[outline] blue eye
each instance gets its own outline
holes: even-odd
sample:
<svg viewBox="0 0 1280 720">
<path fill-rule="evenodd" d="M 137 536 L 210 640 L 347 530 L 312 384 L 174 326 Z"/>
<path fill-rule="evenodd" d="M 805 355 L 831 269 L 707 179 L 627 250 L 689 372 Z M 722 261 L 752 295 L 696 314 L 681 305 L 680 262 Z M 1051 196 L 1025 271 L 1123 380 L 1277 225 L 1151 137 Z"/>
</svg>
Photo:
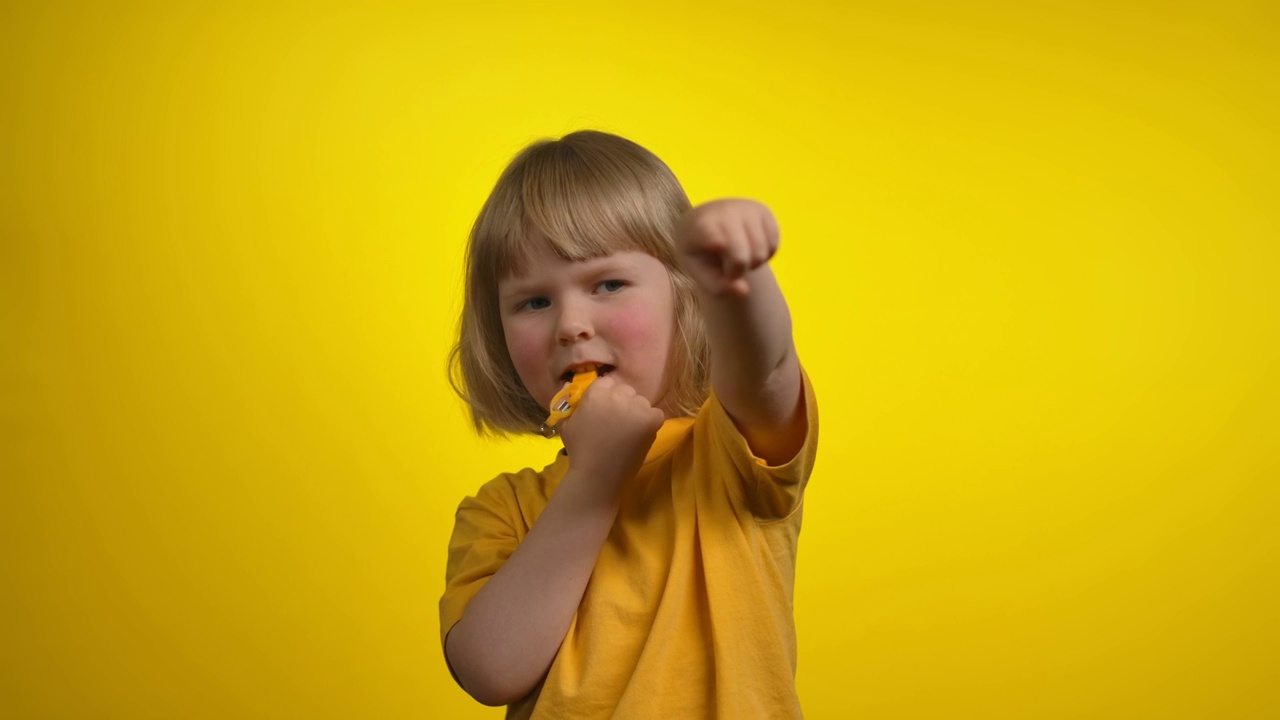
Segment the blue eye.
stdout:
<svg viewBox="0 0 1280 720">
<path fill-rule="evenodd" d="M 599 287 L 607 293 L 612 293 L 616 292 L 624 287 L 625 283 L 620 280 L 607 280 L 600 283 Z"/>
<path fill-rule="evenodd" d="M 541 296 L 531 298 L 520 304 L 519 309 L 526 309 L 535 310 L 544 309 L 550 305 L 550 301 L 546 298 Z"/>
</svg>

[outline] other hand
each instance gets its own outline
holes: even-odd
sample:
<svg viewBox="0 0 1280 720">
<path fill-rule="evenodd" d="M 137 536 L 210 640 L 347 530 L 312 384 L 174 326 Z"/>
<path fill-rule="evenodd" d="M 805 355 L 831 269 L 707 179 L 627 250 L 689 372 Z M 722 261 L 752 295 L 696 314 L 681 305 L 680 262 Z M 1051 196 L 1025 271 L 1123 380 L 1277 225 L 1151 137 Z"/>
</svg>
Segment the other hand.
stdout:
<svg viewBox="0 0 1280 720">
<path fill-rule="evenodd" d="M 620 483 L 636 475 L 665 418 L 664 413 L 651 405 L 647 399 L 637 394 L 631 386 L 617 382 L 614 378 L 606 376 L 593 382 L 584 394 L 579 406 L 570 417 L 560 423 L 560 433 L 569 455 L 571 467 L 586 470 L 591 477 L 603 477 L 615 483 Z"/>
</svg>

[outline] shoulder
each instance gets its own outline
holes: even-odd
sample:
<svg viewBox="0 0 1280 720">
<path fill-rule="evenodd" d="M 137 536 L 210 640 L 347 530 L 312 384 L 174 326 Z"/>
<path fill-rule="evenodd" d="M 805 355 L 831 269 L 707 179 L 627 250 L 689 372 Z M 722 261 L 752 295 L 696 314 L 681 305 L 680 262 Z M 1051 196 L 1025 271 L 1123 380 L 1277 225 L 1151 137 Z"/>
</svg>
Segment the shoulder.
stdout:
<svg viewBox="0 0 1280 720">
<path fill-rule="evenodd" d="M 798 449 L 790 458 L 772 464 L 754 453 L 748 441 L 713 391 L 699 411 L 695 424 L 695 452 L 707 459 L 716 474 L 732 475 L 731 490 L 759 519 L 785 517 L 798 507 L 816 459 L 819 430 L 819 418 L 816 396 L 808 374 L 801 368 L 802 413 L 804 425 Z"/>
<path fill-rule="evenodd" d="M 509 526 L 522 536 L 541 512 L 559 480 L 563 475 L 564 457 L 558 454 L 556 460 L 541 470 L 528 467 L 514 472 L 502 473 L 481 485 L 474 495 L 465 497 L 458 506 L 455 517 L 456 523 L 491 525 L 500 522 Z"/>
</svg>

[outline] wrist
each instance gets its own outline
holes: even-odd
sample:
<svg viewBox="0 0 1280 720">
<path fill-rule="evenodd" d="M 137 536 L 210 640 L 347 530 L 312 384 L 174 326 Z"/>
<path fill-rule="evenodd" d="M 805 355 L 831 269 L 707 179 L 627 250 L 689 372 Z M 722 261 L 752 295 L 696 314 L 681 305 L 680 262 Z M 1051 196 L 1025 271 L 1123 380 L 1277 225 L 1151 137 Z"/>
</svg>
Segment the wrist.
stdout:
<svg viewBox="0 0 1280 720">
<path fill-rule="evenodd" d="M 574 463 L 571 455 L 570 465 L 556 492 L 559 495 L 565 495 L 564 500 L 583 505 L 584 509 L 594 508 L 616 510 L 618 499 L 618 491 L 624 478 L 615 468 L 601 467 L 585 462 Z"/>
</svg>

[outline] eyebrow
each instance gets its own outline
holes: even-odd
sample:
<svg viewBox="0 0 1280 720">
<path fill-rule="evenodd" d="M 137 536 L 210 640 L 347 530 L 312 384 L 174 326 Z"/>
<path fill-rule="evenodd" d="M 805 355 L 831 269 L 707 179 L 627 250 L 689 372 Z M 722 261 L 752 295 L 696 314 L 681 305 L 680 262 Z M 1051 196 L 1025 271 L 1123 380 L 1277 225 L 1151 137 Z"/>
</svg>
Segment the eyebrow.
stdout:
<svg viewBox="0 0 1280 720">
<path fill-rule="evenodd" d="M 505 292 L 502 287 L 502 283 L 499 283 L 498 294 L 500 300 L 511 299 L 520 296 L 534 294 L 539 290 L 539 286 L 535 280 L 530 279 L 517 281 L 513 284 L 507 285 Z"/>
<path fill-rule="evenodd" d="M 625 274 L 634 271 L 626 262 L 609 255 L 574 262 L 585 268 L 582 272 L 588 275 Z M 538 279 L 529 277 L 513 276 L 510 280 L 506 291 L 499 290 L 499 298 L 504 299 L 519 296 L 536 294 L 542 291 L 542 281 Z"/>
</svg>

